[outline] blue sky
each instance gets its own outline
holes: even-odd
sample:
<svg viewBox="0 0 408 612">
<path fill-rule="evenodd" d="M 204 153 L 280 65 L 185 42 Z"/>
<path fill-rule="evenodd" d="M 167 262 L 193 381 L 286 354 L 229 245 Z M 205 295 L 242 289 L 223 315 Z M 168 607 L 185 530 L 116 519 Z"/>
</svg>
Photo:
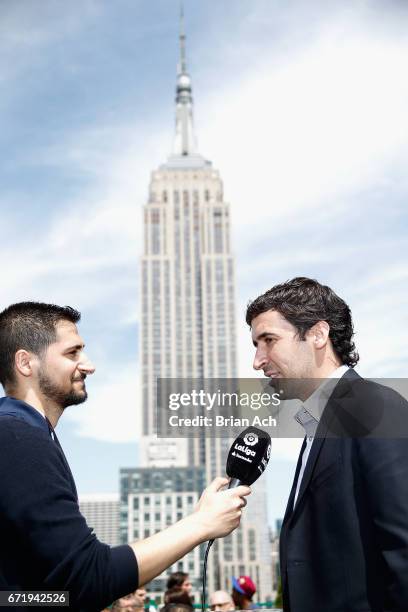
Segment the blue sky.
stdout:
<svg viewBox="0 0 408 612">
<path fill-rule="evenodd" d="M 231 209 L 237 278 L 237 313 L 241 375 L 251 375 L 252 348 L 243 319 L 246 302 L 274 284 L 297 275 L 309 275 L 331 285 L 352 307 L 361 359 L 360 372 L 368 376 L 405 376 L 408 349 L 404 333 L 407 327 L 407 247 L 408 77 L 408 6 L 404 1 L 356 0 L 349 2 L 250 0 L 185 1 L 188 64 L 193 80 L 196 129 L 200 151 L 220 170 Z M 57 427 L 81 493 L 115 491 L 119 466 L 136 465 L 140 414 L 138 383 L 139 260 L 141 252 L 141 219 L 151 173 L 171 152 L 174 121 L 174 90 L 178 48 L 178 2 L 155 0 L 84 0 L 67 3 L 48 0 L 3 0 L 0 6 L 0 113 L 1 255 L 2 267 L 0 307 L 26 298 L 72 305 L 83 311 L 81 332 L 98 370 L 88 385 L 90 398 L 86 404 L 69 409 Z M 283 514 L 299 441 L 276 442 L 268 473 L 270 520 Z"/>
</svg>

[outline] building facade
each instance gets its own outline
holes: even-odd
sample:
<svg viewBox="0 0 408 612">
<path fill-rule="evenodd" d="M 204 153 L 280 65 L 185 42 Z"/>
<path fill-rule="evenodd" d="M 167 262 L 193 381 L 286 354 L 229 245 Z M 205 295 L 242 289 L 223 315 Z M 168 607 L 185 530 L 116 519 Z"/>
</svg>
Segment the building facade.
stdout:
<svg viewBox="0 0 408 612">
<path fill-rule="evenodd" d="M 119 494 L 113 493 L 111 494 L 96 494 L 84 495 L 80 497 L 79 502 L 80 510 L 87 522 L 88 526 L 92 528 L 100 541 L 114 547 L 119 544 Z"/>
</svg>

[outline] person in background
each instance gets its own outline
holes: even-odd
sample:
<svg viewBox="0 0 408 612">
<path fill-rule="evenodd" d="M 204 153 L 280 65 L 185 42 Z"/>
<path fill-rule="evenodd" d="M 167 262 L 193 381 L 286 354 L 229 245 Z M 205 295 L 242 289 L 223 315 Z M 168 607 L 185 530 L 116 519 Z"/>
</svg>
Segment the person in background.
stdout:
<svg viewBox="0 0 408 612">
<path fill-rule="evenodd" d="M 188 593 L 179 587 L 176 586 L 165 592 L 164 601 L 166 605 L 168 604 L 181 604 L 187 606 L 193 610 L 193 604 L 192 599 Z"/>
<path fill-rule="evenodd" d="M 210 607 L 211 611 L 216 612 L 230 612 L 235 610 L 234 603 L 231 596 L 226 591 L 218 590 L 213 593 L 210 597 Z"/>
<path fill-rule="evenodd" d="M 134 592 L 135 593 L 130 593 L 124 597 L 121 597 L 114 602 L 112 606 L 112 612 L 134 612 L 139 611 L 144 609 L 144 603 L 146 596 L 146 590 L 142 587 Z"/>
<path fill-rule="evenodd" d="M 181 604 L 193 607 L 193 599 L 191 595 L 192 585 L 188 573 L 179 571 L 171 574 L 170 575 L 167 581 L 167 589 L 164 595 L 164 604 Z"/>
<path fill-rule="evenodd" d="M 174 587 L 179 587 L 189 595 L 191 594 L 192 589 L 192 585 L 189 576 L 189 574 L 181 571 L 171 573 L 167 581 L 167 589 L 168 591 Z"/>
<path fill-rule="evenodd" d="M 256 587 L 252 579 L 248 576 L 240 576 L 237 578 L 233 578 L 232 581 L 233 585 L 232 594 L 232 598 L 234 603 L 237 610 L 249 610 L 257 608 L 252 602 L 252 598 L 256 591 Z"/>
<path fill-rule="evenodd" d="M 135 606 L 135 610 L 141 611 L 145 609 L 147 597 L 147 593 L 145 587 L 141 586 L 134 592 Z"/>
<path fill-rule="evenodd" d="M 192 586 L 191 582 L 187 573 L 180 571 L 170 574 L 167 583 L 167 589 L 164 595 L 164 606 L 161 610 L 161 612 L 193 612 L 193 600 L 191 596 Z"/>
<path fill-rule="evenodd" d="M 145 603 L 146 599 L 146 591 L 144 587 L 139 587 L 136 591 L 125 596 L 115 601 L 112 606 L 112 612 L 139 612 L 144 610 Z"/>
</svg>

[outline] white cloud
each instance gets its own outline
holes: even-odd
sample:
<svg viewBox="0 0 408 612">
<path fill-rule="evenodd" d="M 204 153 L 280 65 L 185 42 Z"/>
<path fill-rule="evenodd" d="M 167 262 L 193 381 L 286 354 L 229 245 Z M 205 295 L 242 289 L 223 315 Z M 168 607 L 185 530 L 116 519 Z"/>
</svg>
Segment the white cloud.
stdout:
<svg viewBox="0 0 408 612">
<path fill-rule="evenodd" d="M 408 103 L 408 84 L 400 77 L 408 60 L 408 43 L 379 38 L 358 32 L 344 33 L 330 31 L 322 33 L 316 42 L 277 64 L 267 51 L 262 63 L 243 80 L 230 81 L 225 89 L 205 100 L 203 107 L 207 119 L 202 124 L 202 144 L 206 151 L 215 151 L 233 206 L 235 224 L 246 224 L 250 210 L 257 210 L 254 221 L 270 217 L 276 222 L 282 217 L 304 214 L 341 196 L 345 197 L 382 177 L 394 156 L 408 157 L 407 148 L 408 120 L 405 110 Z"/>
</svg>

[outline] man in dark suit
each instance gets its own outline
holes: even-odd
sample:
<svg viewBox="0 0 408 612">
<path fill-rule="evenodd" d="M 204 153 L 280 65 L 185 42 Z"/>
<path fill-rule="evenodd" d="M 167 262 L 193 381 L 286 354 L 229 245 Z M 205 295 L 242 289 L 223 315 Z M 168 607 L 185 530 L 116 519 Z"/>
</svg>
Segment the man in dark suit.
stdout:
<svg viewBox="0 0 408 612">
<path fill-rule="evenodd" d="M 353 328 L 350 308 L 330 288 L 308 278 L 296 278 L 267 291 L 248 306 L 247 317 L 256 351 L 254 368 L 271 378 L 271 384 L 289 393 L 294 391 L 303 404 L 295 418 L 303 427 L 305 434 L 281 531 L 280 554 L 284 607 L 285 612 L 365 612 L 408 611 L 408 477 L 407 402 L 393 390 L 361 379 L 353 369 L 359 359 L 353 341 Z"/>
</svg>

